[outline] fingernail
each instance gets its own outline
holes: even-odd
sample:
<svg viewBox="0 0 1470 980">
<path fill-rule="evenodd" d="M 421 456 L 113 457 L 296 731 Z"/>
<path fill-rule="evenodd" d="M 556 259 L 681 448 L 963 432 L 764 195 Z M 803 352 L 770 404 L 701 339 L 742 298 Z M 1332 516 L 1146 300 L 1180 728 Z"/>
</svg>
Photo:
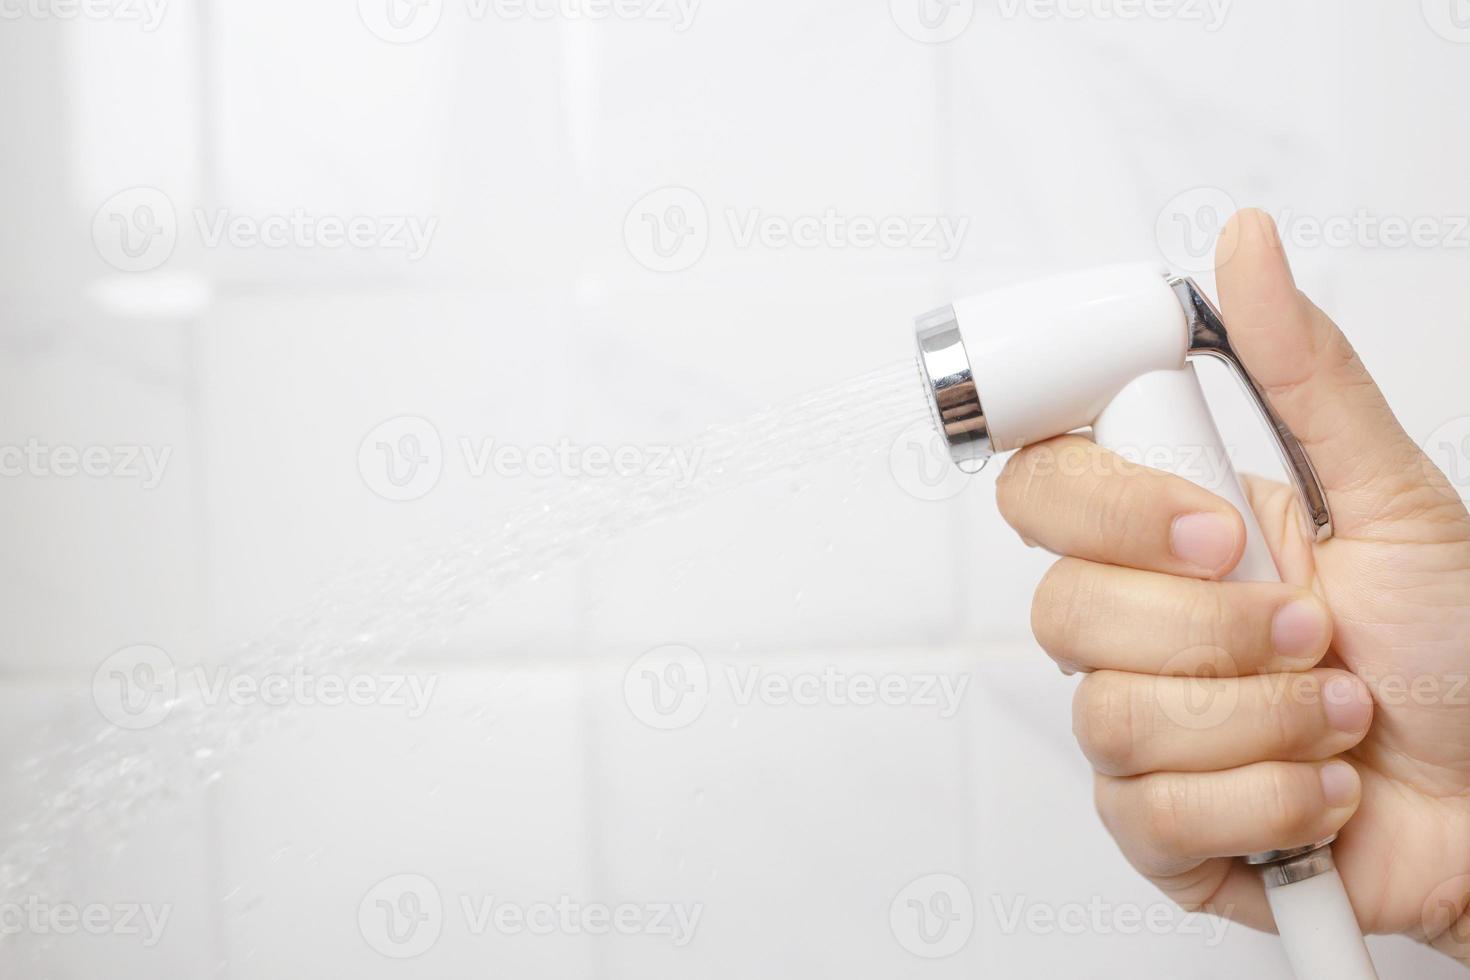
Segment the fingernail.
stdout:
<svg viewBox="0 0 1470 980">
<path fill-rule="evenodd" d="M 1233 524 L 1220 515 L 1212 513 L 1195 513 L 1176 518 L 1171 529 L 1171 549 L 1176 558 L 1211 574 L 1221 572 L 1234 555 L 1236 550 L 1236 530 Z"/>
<path fill-rule="evenodd" d="M 1308 599 L 1297 599 L 1280 608 L 1273 617 L 1271 628 L 1271 637 L 1274 650 L 1279 657 L 1295 660 L 1314 659 L 1322 651 L 1326 634 L 1329 627 L 1325 611 L 1319 602 Z"/>
<path fill-rule="evenodd" d="M 1342 761 L 1333 761 L 1324 766 L 1320 771 L 1320 777 L 1325 803 L 1332 808 L 1346 806 L 1357 798 L 1359 781 L 1356 772 L 1350 764 Z"/>
<path fill-rule="evenodd" d="M 1356 733 L 1367 729 L 1372 713 L 1372 704 L 1364 695 L 1359 684 L 1348 676 L 1338 675 L 1328 680 L 1322 691 L 1325 712 L 1328 722 L 1333 728 L 1343 732 Z"/>
</svg>

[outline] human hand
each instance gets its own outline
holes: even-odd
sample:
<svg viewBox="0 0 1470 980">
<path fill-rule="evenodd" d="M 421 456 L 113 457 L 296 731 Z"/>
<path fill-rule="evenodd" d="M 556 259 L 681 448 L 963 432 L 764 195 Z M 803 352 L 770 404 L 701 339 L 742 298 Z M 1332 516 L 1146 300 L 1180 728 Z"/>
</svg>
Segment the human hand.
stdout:
<svg viewBox="0 0 1470 980">
<path fill-rule="evenodd" d="M 1260 929 L 1274 928 L 1260 879 L 1234 855 L 1306 845 L 1339 831 L 1334 858 L 1364 931 L 1409 934 L 1470 965 L 1470 516 L 1455 490 L 1403 430 L 1342 332 L 1297 289 L 1270 217 L 1248 210 L 1231 219 L 1217 250 L 1217 279 L 1223 313 L 1236 349 L 1309 453 L 1328 493 L 1336 535 L 1318 546 L 1304 539 L 1291 487 L 1248 478 L 1250 499 L 1284 583 L 1222 582 L 1244 551 L 1244 524 L 1229 503 L 1179 477 L 1136 466 L 1076 435 L 1053 439 L 1015 453 L 997 484 L 1001 512 L 1023 538 L 1063 556 L 1037 588 L 1031 621 L 1039 644 L 1066 669 L 1088 672 L 1075 693 L 1074 732 L 1096 771 L 1096 801 L 1102 819 L 1131 863 L 1181 906 L 1222 914 Z M 1210 685 L 1211 709 L 1197 711 L 1200 684 Z"/>
</svg>

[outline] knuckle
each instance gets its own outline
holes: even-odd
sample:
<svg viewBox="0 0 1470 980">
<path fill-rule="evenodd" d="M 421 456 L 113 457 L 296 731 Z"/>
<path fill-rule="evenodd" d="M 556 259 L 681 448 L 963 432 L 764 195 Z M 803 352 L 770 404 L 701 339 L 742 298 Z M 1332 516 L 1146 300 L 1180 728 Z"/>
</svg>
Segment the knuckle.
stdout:
<svg viewBox="0 0 1470 980">
<path fill-rule="evenodd" d="M 1189 583 L 1184 604 L 1183 615 L 1192 627 L 1190 631 L 1204 642 L 1213 646 L 1226 640 L 1226 627 L 1236 618 L 1231 615 L 1230 601 L 1225 588 L 1218 582 L 1197 581 Z"/>
<path fill-rule="evenodd" d="M 1168 606 L 1164 619 L 1171 624 L 1170 635 L 1179 646 L 1178 651 L 1166 664 L 1161 672 L 1171 676 L 1237 678 L 1247 673 L 1236 653 L 1242 647 L 1235 639 L 1236 624 L 1243 618 L 1235 608 L 1228 585 L 1218 582 L 1178 578 L 1173 580 L 1175 598 Z"/>
<path fill-rule="evenodd" d="M 1311 681 L 1313 690 L 1309 693 L 1303 690 L 1301 680 L 1289 676 L 1281 685 L 1262 682 L 1262 725 L 1272 739 L 1271 743 L 1282 756 L 1289 756 L 1310 749 L 1323 733 L 1320 709 L 1317 704 L 1321 684 Z"/>
<path fill-rule="evenodd" d="M 1134 823 L 1133 789 L 1132 781 L 1095 774 L 1093 800 L 1095 809 L 1103 825 L 1114 838 L 1122 842 Z"/>
<path fill-rule="evenodd" d="M 1007 460 L 996 481 L 996 499 L 998 511 L 1008 523 L 1014 524 L 1012 517 L 1018 502 L 1019 488 L 1015 485 L 1023 478 L 1019 475 L 1020 459 L 1024 449 Z"/>
<path fill-rule="evenodd" d="M 1176 855 L 1185 851 L 1189 836 L 1187 829 L 1189 810 L 1195 803 L 1187 784 L 1179 778 L 1167 774 L 1145 779 L 1141 804 L 1140 824 L 1147 838 L 1155 848 L 1166 854 Z"/>
<path fill-rule="evenodd" d="M 1003 519 L 1013 528 L 1019 528 L 1025 521 L 1029 507 L 1035 504 L 1042 475 L 1047 468 L 1045 461 L 1052 448 L 1043 443 L 1023 448 L 1016 452 L 1007 462 L 997 480 L 996 487 L 997 507 Z"/>
<path fill-rule="evenodd" d="M 1089 675 L 1079 684 L 1074 698 L 1073 715 L 1074 734 L 1085 755 L 1097 771 L 1107 775 L 1119 776 L 1132 774 L 1134 762 L 1139 755 L 1137 741 L 1140 733 L 1133 682 L 1114 672 L 1104 671 Z"/>
<path fill-rule="evenodd" d="M 1089 634 L 1097 585 L 1085 564 L 1075 559 L 1063 558 L 1048 569 L 1034 593 L 1031 614 L 1032 629 L 1038 643 L 1053 657 L 1064 658 L 1076 650 Z"/>
<path fill-rule="evenodd" d="M 1093 800 L 1094 808 L 1105 828 L 1117 839 L 1119 827 L 1123 820 L 1121 801 L 1116 780 L 1097 774 L 1094 778 Z"/>
<path fill-rule="evenodd" d="M 1134 551 L 1134 545 L 1152 520 L 1155 509 L 1156 494 L 1152 490 L 1152 480 L 1147 476 L 1123 477 L 1119 475 L 1101 476 L 1095 481 L 1085 501 L 1086 519 L 1096 539 L 1110 556 Z"/>
<path fill-rule="evenodd" d="M 1301 783 L 1293 767 L 1282 765 L 1267 767 L 1255 782 L 1254 804 L 1264 826 L 1273 840 L 1278 839 L 1289 846 L 1303 842 L 1312 835 L 1316 814 L 1310 805 L 1309 794 L 1302 791 Z"/>
</svg>

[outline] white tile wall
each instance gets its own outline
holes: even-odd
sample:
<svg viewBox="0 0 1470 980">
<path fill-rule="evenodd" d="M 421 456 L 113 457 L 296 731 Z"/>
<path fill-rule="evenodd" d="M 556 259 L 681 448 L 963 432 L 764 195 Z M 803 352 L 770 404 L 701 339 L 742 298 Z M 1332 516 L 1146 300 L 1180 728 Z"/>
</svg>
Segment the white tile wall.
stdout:
<svg viewBox="0 0 1470 980">
<path fill-rule="evenodd" d="M 440 29 L 415 46 L 379 43 L 352 6 L 191 0 L 158 36 L 146 71 L 127 69 L 150 42 L 114 24 L 7 23 L 0 77 L 27 98 L 0 100 L 0 118 L 22 151 L 0 155 L 14 235 L 0 236 L 0 440 L 173 445 L 168 481 L 145 495 L 124 482 L 3 479 L 3 722 L 12 813 L 24 813 L 27 738 L 91 731 L 85 695 L 95 664 L 121 645 L 155 642 L 184 663 L 215 660 L 303 608 L 338 574 L 392 565 L 424 539 L 466 541 L 555 493 L 546 480 L 473 478 L 458 440 L 616 445 L 684 442 L 701 430 L 908 355 L 908 319 L 955 292 L 1053 267 L 1159 254 L 1154 225 L 1175 195 L 1200 185 L 1293 214 L 1465 214 L 1467 134 L 1459 120 L 1470 50 L 1435 35 L 1416 6 L 1232 4 L 1224 27 L 1010 18 L 989 4 L 951 45 L 919 45 L 898 31 L 884 4 L 703 2 L 688 33 L 663 24 L 477 20 L 447 0 Z M 186 784 L 117 855 L 88 840 L 56 858 L 93 901 L 173 899 L 176 923 L 158 949 L 58 940 L 0 945 L 6 976 L 114 976 L 813 976 L 1286 976 L 1273 941 L 1231 929 L 1218 950 L 1198 936 L 1044 935 L 1006 930 L 995 903 L 1155 903 L 1091 816 L 1087 774 L 1070 741 L 1066 682 L 1025 642 L 1029 591 L 1051 558 L 1014 541 L 990 504 L 996 466 L 948 500 L 929 504 L 903 492 L 882 439 L 857 453 L 745 487 L 614 541 L 578 542 L 575 559 L 482 602 L 447 638 L 408 651 L 442 680 L 431 716 L 414 722 L 384 711 L 321 711 L 260 733 L 205 796 Z M 1467 414 L 1462 368 L 1469 353 L 1464 244 L 1437 250 L 1291 247 L 1301 283 L 1341 319 L 1416 437 Z M 379 957 L 360 934 L 357 907 L 375 881 L 404 872 L 428 876 L 451 905 L 460 896 L 703 903 L 699 940 L 682 949 L 645 937 L 474 937 L 452 915 L 434 949 L 411 961 Z M 87 240 L 93 210 L 108 193 L 141 181 L 167 185 L 185 229 L 169 269 L 212 283 L 214 300 L 194 318 L 100 316 L 81 287 L 106 271 Z M 855 665 L 873 673 L 964 672 L 973 684 L 957 718 L 906 709 L 737 705 L 724 668 L 754 664 L 782 673 Z M 423 260 L 374 253 L 202 248 L 193 211 L 411 214 L 438 222 Z M 824 213 L 945 215 L 971 224 L 954 262 L 921 251 L 740 247 L 731 220 Z M 668 642 L 697 647 L 716 678 L 706 712 L 686 730 L 655 732 L 628 713 L 624 671 L 645 650 Z M 380 422 L 409 414 L 430 420 L 442 440 L 444 473 L 433 493 L 404 504 L 375 497 L 358 464 L 359 444 Z M 975 935 L 951 959 L 916 960 L 893 935 L 889 907 L 905 884 L 937 872 L 961 879 L 977 902 Z M 706 214 L 704 257 L 679 273 L 648 270 L 624 241 L 624 221 L 642 196 L 666 185 L 690 188 Z M 1272 454 L 1229 383 L 1210 378 L 1227 437 L 1251 467 L 1273 468 Z M 1397 942 L 1382 944 L 1384 976 L 1451 976 L 1433 955 Z"/>
</svg>

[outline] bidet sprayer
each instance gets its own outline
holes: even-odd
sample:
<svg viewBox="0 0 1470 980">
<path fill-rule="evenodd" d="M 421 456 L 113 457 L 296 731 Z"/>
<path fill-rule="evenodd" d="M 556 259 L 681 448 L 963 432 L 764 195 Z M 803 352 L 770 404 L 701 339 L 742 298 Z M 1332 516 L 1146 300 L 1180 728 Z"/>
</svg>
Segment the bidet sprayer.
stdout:
<svg viewBox="0 0 1470 980">
<path fill-rule="evenodd" d="M 1173 472 L 1227 499 L 1241 513 L 1248 535 L 1243 557 L 1227 579 L 1239 581 L 1279 581 L 1279 574 L 1212 417 L 1191 358 L 1205 355 L 1226 362 L 1264 418 L 1298 494 L 1310 539 L 1320 542 L 1332 536 L 1327 498 L 1308 455 L 1236 354 L 1220 314 L 1191 278 L 1173 276 L 1149 263 L 1097 268 L 1029 282 L 968 297 L 917 319 L 919 364 L 936 425 L 955 463 L 968 472 L 977 472 L 991 456 L 1087 427 L 1097 443 L 1145 465 Z M 1377 980 L 1332 856 L 1329 839 L 1243 858 L 1261 871 L 1270 904 L 1293 970 L 1301 980 Z"/>
</svg>

